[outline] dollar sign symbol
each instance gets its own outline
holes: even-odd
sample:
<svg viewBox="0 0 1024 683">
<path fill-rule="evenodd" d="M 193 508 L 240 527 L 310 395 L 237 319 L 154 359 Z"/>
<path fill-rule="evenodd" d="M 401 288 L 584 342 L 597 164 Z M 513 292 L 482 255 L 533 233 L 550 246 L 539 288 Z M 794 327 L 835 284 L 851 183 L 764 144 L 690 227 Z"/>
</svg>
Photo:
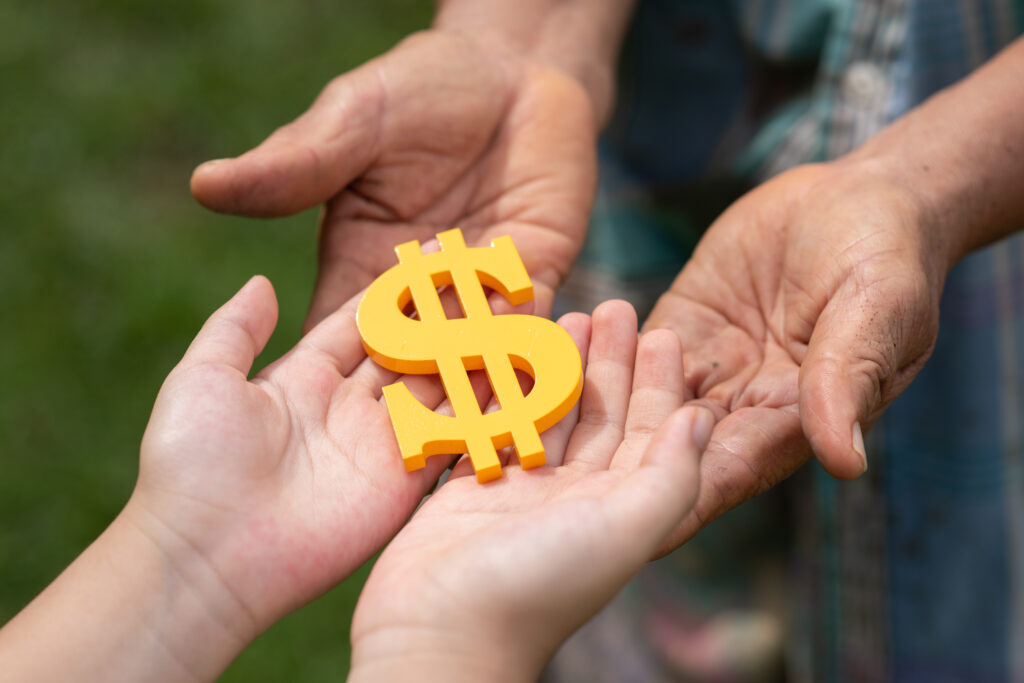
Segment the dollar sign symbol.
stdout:
<svg viewBox="0 0 1024 683">
<path fill-rule="evenodd" d="M 549 320 L 531 315 L 492 315 L 482 284 L 502 293 L 514 306 L 534 298 L 530 279 L 510 237 L 506 236 L 493 240 L 491 247 L 467 248 L 460 229 L 438 233 L 439 252 L 423 254 L 417 241 L 400 244 L 395 249 L 399 262 L 372 282 L 357 310 L 357 324 L 368 354 L 379 364 L 394 371 L 413 374 L 439 374 L 455 416 L 442 416 L 423 406 L 401 382 L 384 387 L 383 393 L 407 471 L 421 469 L 429 455 L 468 453 L 480 483 L 501 477 L 501 466 L 495 450 L 514 444 L 524 470 L 546 463 L 539 433 L 558 422 L 573 406 L 582 391 L 582 369 L 578 348 L 565 330 Z M 466 372 L 477 369 L 485 369 L 500 410 L 482 415 Z M 436 288 L 453 285 L 465 318 L 446 318 Z M 534 388 L 524 397 L 514 369 L 523 370 L 534 378 Z M 417 315 L 415 320 L 403 312 L 412 301 Z"/>
</svg>

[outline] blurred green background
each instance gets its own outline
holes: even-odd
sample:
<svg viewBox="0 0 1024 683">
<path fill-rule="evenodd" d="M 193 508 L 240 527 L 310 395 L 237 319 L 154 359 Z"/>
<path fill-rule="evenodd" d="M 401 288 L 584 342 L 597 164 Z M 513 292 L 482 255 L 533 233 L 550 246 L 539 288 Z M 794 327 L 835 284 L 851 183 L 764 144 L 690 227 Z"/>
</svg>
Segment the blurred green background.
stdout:
<svg viewBox="0 0 1024 683">
<path fill-rule="evenodd" d="M 433 4 L 424 0 L 181 0 L 6 1 L 0 5 L 0 413 L 0 624 L 11 618 L 98 534 L 126 502 L 137 473 L 138 444 L 158 387 L 204 319 L 254 273 L 265 273 L 275 284 L 281 308 L 280 323 L 263 359 L 280 356 L 298 337 L 315 273 L 315 211 L 284 220 L 259 221 L 218 216 L 199 207 L 188 194 L 189 172 L 202 160 L 239 154 L 303 111 L 330 78 L 389 48 L 404 35 L 427 24 Z M 225 675 L 227 681 L 317 681 L 343 678 L 349 662 L 348 623 L 366 568 L 332 593 L 281 622 L 249 648 Z"/>
</svg>

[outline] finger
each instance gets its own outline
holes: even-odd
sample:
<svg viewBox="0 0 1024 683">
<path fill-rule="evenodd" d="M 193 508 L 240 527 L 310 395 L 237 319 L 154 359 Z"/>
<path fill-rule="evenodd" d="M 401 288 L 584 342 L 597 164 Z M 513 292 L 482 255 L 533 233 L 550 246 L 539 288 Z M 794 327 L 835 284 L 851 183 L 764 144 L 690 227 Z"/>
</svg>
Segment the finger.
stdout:
<svg viewBox="0 0 1024 683">
<path fill-rule="evenodd" d="M 271 283 L 264 276 L 254 276 L 226 303 L 209 318 L 190 345 L 178 367 L 183 368 L 205 364 L 221 365 L 233 368 L 245 375 L 249 372 L 255 359 L 268 341 L 276 325 L 278 312 L 276 298 Z"/>
<path fill-rule="evenodd" d="M 606 496 L 608 511 L 607 517 L 618 527 L 616 537 L 623 552 L 646 562 L 663 540 L 693 508 L 699 492 L 701 454 L 708 445 L 715 421 L 711 411 L 701 407 L 686 407 L 672 412 L 652 435 L 639 466 Z"/>
<path fill-rule="evenodd" d="M 663 542 L 658 553 L 667 554 L 689 539 L 708 523 L 736 506 L 774 486 L 789 476 L 808 460 L 810 451 L 801 429 L 797 411 L 772 408 L 750 407 L 740 409 L 728 414 L 719 414 L 710 441 L 700 461 L 700 488 L 695 505 Z"/>
<path fill-rule="evenodd" d="M 545 453 L 546 465 L 554 467 L 562 464 L 567 444 L 578 418 L 579 410 L 579 401 L 571 411 L 557 423 L 540 435 Z M 586 359 L 589 347 L 591 326 L 589 316 L 581 313 L 569 313 L 561 317 L 558 322 L 571 336 L 579 351 L 585 368 Z M 466 455 L 454 468 L 451 476 L 455 478 L 474 473 L 470 459 Z M 512 462 L 512 451 L 503 448 L 498 454 L 503 468 Z M 488 413 L 501 409 L 492 396 L 484 412 Z"/>
<path fill-rule="evenodd" d="M 381 391 L 382 386 L 398 381 L 405 385 L 413 397 L 426 409 L 445 416 L 450 416 L 454 414 L 450 403 L 446 397 L 442 384 L 436 375 L 399 375 L 376 365 L 373 361 L 367 358 L 352 374 L 345 382 L 347 392 L 361 392 L 364 398 L 370 397 L 384 404 Z M 438 454 L 426 458 L 426 465 L 421 469 L 409 474 L 417 477 L 429 488 L 434 486 L 442 472 L 450 466 L 458 454 Z M 468 377 L 479 402 L 487 399 L 491 390 L 484 374 L 480 372 L 471 372 Z M 400 454 L 397 438 L 389 451 Z M 392 429 L 396 431 L 402 426 L 392 423 Z M 339 417 L 344 425 L 344 415 Z M 391 420 L 390 410 L 387 418 Z"/>
<path fill-rule="evenodd" d="M 438 290 L 438 297 L 446 319 L 464 318 L 465 314 L 463 310 L 454 287 L 448 286 L 444 286 Z"/>
<path fill-rule="evenodd" d="M 629 400 L 637 342 L 637 318 L 632 306 L 623 301 L 610 301 L 601 304 L 594 310 L 592 322 L 593 327 L 578 422 L 567 447 L 564 465 L 578 465 L 588 469 L 607 468 L 616 447 L 621 443 Z"/>
<path fill-rule="evenodd" d="M 286 363 L 295 355 L 317 355 L 333 365 L 340 376 L 346 377 L 352 374 L 367 358 L 357 326 L 357 309 L 364 292 L 360 292 L 347 300 L 341 307 L 336 309 L 305 334 L 291 351 L 265 370 L 270 373 L 276 365 Z"/>
<path fill-rule="evenodd" d="M 471 475 L 475 475 L 475 468 L 469 453 L 459 455 L 458 459 L 449 475 L 449 479 L 455 479 Z M 497 449 L 497 454 L 501 468 L 504 469 L 511 461 L 513 449 L 510 447 Z M 482 413 L 487 414 L 500 410 L 496 400 L 492 396 Z M 448 414 L 452 414 L 450 404 L 448 406 Z"/>
<path fill-rule="evenodd" d="M 488 228 L 476 242 L 480 246 L 502 235 L 508 235 L 512 237 L 522 260 L 530 275 L 533 287 L 533 300 L 514 308 L 501 296 L 495 312 L 532 314 L 544 317 L 550 316 L 553 307 L 556 290 L 564 280 L 571 264 L 579 251 L 583 230 L 578 230 L 560 222 L 553 223 L 544 228 L 515 221 L 501 221 Z M 581 225 L 587 224 L 584 217 Z"/>
<path fill-rule="evenodd" d="M 365 353 L 356 324 L 358 307 L 365 293 L 364 289 L 348 299 L 340 308 L 334 308 L 330 314 L 320 320 L 304 337 L 297 348 L 323 354 L 335 364 L 340 374 L 346 376 L 354 372 L 355 368 L 363 363 Z M 446 318 L 450 319 L 464 317 L 455 289 L 450 286 L 443 286 L 438 289 L 438 296 Z M 430 240 L 422 246 L 423 253 L 430 253 L 438 249 L 436 240 Z M 392 374 L 387 382 L 393 381 L 397 374 Z M 385 373 L 380 377 L 387 378 Z"/>
<path fill-rule="evenodd" d="M 445 416 L 454 416 L 453 408 L 445 395 L 442 383 L 437 376 L 429 375 L 404 375 L 397 379 L 406 385 L 412 395 L 427 409 Z M 426 458 L 426 464 L 420 472 L 423 479 L 431 488 L 435 485 L 439 476 L 452 464 L 459 454 L 438 454 Z M 474 390 L 480 401 L 487 390 L 485 379 L 476 373 L 470 373 L 470 380 Z M 379 400 L 383 402 L 379 388 L 376 392 Z"/>
<path fill-rule="evenodd" d="M 327 86 L 307 112 L 275 132 L 256 148 L 236 158 L 210 161 L 195 169 L 191 181 L 191 192 L 201 204 L 215 211 L 252 216 L 278 216 L 291 214 L 322 203 L 340 191 L 368 167 L 377 154 L 384 96 L 381 84 L 374 74 L 376 66 L 372 62 L 340 77 Z"/>
<path fill-rule="evenodd" d="M 653 434 L 673 412 L 684 404 L 684 382 L 681 344 L 677 335 L 669 330 L 653 330 L 642 335 L 639 342 L 623 442 L 613 457 L 612 467 L 631 469 L 637 466 Z"/>
<path fill-rule="evenodd" d="M 578 419 L 580 405 L 578 401 L 569 413 L 553 426 L 540 435 L 544 448 L 546 465 L 556 467 L 562 464 L 568 442 Z M 589 349 L 591 325 L 590 316 L 580 313 L 570 313 L 561 317 L 558 322 L 570 335 L 579 350 L 585 372 L 587 354 Z M 511 453 L 506 448 L 498 452 L 503 468 L 511 462 Z M 493 398 L 484 412 L 491 412 L 501 409 Z M 460 474 L 464 471 L 458 469 L 464 465 L 460 462 L 457 468 Z"/>
<path fill-rule="evenodd" d="M 490 412 L 499 408 L 493 397 L 493 393 L 486 372 L 481 370 L 470 372 L 469 377 L 478 405 L 484 405 L 484 413 Z M 449 479 L 475 474 L 475 470 L 468 454 L 454 454 L 460 457 L 449 475 Z M 436 412 L 446 415 L 455 415 L 449 400 L 445 399 L 440 405 Z M 499 458 L 503 467 L 508 463 L 509 453 L 499 452 Z"/>
<path fill-rule="evenodd" d="M 402 227 L 366 221 L 332 222 L 326 219 L 326 213 L 320 217 L 319 262 L 313 294 L 303 327 L 304 332 L 312 329 L 358 293 L 366 288 L 383 272 L 397 263 L 393 246 L 405 242 L 423 238 L 423 227 Z M 421 250 L 425 254 L 435 252 L 440 248 L 435 238 L 422 242 Z M 387 246 L 378 255 L 379 259 L 372 258 L 368 261 L 358 258 L 359 253 L 365 256 L 382 246 Z M 380 239 L 386 233 L 390 244 L 381 245 Z"/>
<path fill-rule="evenodd" d="M 492 291 L 488 293 L 488 303 L 494 315 L 518 314 L 525 315 L 541 314 L 535 313 L 536 305 L 535 298 L 517 305 L 514 305 L 510 302 L 500 293 L 496 291 Z M 560 319 L 559 324 L 562 324 Z"/>
<path fill-rule="evenodd" d="M 560 588 L 581 605 L 589 603 L 595 608 L 612 597 L 649 559 L 663 538 L 691 508 L 698 489 L 698 460 L 714 421 L 707 410 L 687 407 L 670 416 L 653 437 L 642 467 L 620 477 L 584 477 L 561 497 L 571 514 L 545 517 L 545 525 L 565 525 L 567 519 L 576 533 L 561 533 L 559 550 L 546 561 L 558 563 L 560 558 L 569 558 L 568 564 L 559 573 L 575 572 L 572 580 Z M 579 527 L 583 518 L 600 518 L 600 534 L 580 533 Z"/>
<path fill-rule="evenodd" d="M 389 370 L 378 364 L 369 357 L 364 357 L 346 379 L 346 391 L 360 391 L 370 396 L 376 400 L 381 399 L 383 387 L 395 383 L 403 377 L 400 373 Z M 438 385 L 440 382 L 436 376 L 410 376 L 410 380 L 416 379 L 416 384 L 422 384 L 431 379 L 436 380 Z"/>
<path fill-rule="evenodd" d="M 471 457 L 467 454 L 460 457 L 459 461 L 453 469 L 451 478 L 456 478 L 471 474 L 475 474 L 475 469 L 472 463 Z M 496 451 L 500 466 L 503 469 L 515 463 L 516 452 L 514 446 L 510 446 L 501 448 Z M 492 397 L 483 412 L 487 414 L 501 410 L 499 405 L 496 400 Z M 543 434 L 541 437 L 543 443 Z"/>
<path fill-rule="evenodd" d="M 579 419 L 581 402 L 577 401 L 572 410 L 557 423 L 541 434 L 541 440 L 545 450 L 546 464 L 553 467 L 561 466 L 565 457 L 567 447 L 573 431 Z M 588 356 L 591 336 L 591 318 L 586 314 L 575 312 L 561 316 L 558 322 L 571 336 L 580 354 L 584 373 L 587 368 L 586 360 Z"/>
<path fill-rule="evenodd" d="M 376 399 L 381 399 L 383 387 L 398 382 L 404 383 L 426 408 L 433 410 L 443 401 L 448 403 L 442 381 L 437 374 L 414 375 L 398 373 L 385 368 L 366 356 L 357 366 L 345 381 L 352 387 L 347 390 L 360 390 Z M 478 406 L 483 402 L 491 399 L 492 393 L 484 371 L 469 371 L 468 376 L 471 387 L 477 399 Z"/>
<path fill-rule="evenodd" d="M 837 294 L 819 317 L 802 364 L 799 377 L 800 415 L 804 431 L 817 457 L 826 471 L 842 480 L 857 477 L 868 468 L 862 433 L 910 382 L 930 355 L 936 334 L 937 307 L 926 285 L 913 282 L 909 278 L 895 277 L 886 280 L 886 287 L 865 290 L 862 286 L 848 286 Z"/>
</svg>

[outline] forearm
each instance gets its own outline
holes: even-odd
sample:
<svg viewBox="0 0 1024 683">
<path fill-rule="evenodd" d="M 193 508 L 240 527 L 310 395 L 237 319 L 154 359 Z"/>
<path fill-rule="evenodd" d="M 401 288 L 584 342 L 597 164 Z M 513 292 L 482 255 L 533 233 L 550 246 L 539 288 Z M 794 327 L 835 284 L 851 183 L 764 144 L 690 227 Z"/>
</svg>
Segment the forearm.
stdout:
<svg viewBox="0 0 1024 683">
<path fill-rule="evenodd" d="M 169 557 L 123 512 L 60 576 L 0 631 L 0 668 L 11 680 L 54 681 L 77 680 L 102 681 L 213 681 L 256 634 L 214 577 L 207 581 L 184 560 Z"/>
<path fill-rule="evenodd" d="M 620 46 L 636 0 L 527 0 L 511 3 L 506 0 L 439 0 L 435 28 L 459 31 L 488 40 L 498 41 L 517 53 L 530 56 L 562 70 L 578 79 L 591 97 L 599 123 L 603 123 L 610 112 L 614 98 L 614 74 Z"/>
<path fill-rule="evenodd" d="M 999 239 L 1024 226 L 1024 191 L 1020 190 L 1024 172 L 1024 115 L 1020 114 L 1024 96 L 1024 39 L 1020 39 L 963 81 L 939 93 L 871 139 L 848 159 L 879 162 L 920 200 L 934 234 L 929 236 L 937 252 L 944 254 L 946 269 L 969 251 Z"/>
</svg>

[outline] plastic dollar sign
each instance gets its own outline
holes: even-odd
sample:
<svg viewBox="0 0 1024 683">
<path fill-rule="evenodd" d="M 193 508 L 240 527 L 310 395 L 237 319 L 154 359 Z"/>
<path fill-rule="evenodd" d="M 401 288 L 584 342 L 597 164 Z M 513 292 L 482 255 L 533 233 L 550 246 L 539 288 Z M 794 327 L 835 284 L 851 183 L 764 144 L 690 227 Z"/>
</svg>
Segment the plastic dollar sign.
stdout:
<svg viewBox="0 0 1024 683">
<path fill-rule="evenodd" d="M 501 477 L 501 466 L 495 450 L 514 444 L 523 470 L 545 464 L 545 456 L 539 433 L 558 422 L 573 406 L 582 391 L 582 369 L 578 348 L 565 330 L 549 320 L 531 315 L 493 315 L 482 285 L 498 291 L 514 305 L 533 299 L 530 279 L 510 237 L 499 237 L 488 247 L 468 248 L 459 229 L 438 233 L 439 252 L 423 254 L 417 241 L 400 244 L 395 249 L 399 262 L 372 282 L 357 310 L 357 324 L 368 354 L 379 364 L 394 371 L 413 374 L 439 374 L 455 415 L 446 417 L 428 409 L 400 382 L 384 387 L 383 392 L 407 472 L 422 468 L 429 455 L 468 453 L 480 483 Z M 500 410 L 482 414 L 467 373 L 477 369 L 485 369 Z M 452 284 L 465 317 L 447 319 L 441 304 L 437 288 Z M 534 388 L 524 397 L 514 369 L 520 369 L 534 378 Z M 411 300 L 415 307 L 415 320 L 404 313 Z"/>
</svg>

